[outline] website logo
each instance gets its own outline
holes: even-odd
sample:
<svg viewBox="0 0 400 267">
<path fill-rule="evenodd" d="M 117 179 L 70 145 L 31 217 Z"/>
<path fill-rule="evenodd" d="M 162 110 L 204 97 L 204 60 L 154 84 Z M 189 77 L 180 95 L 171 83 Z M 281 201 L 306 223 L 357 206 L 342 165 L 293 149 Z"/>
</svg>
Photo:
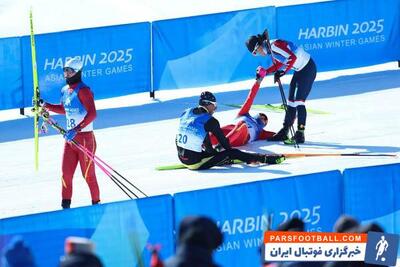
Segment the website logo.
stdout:
<svg viewBox="0 0 400 267">
<path fill-rule="evenodd" d="M 290 232 L 268 231 L 264 235 L 264 260 L 277 262 L 278 261 L 364 261 L 367 241 L 367 234 L 351 233 L 334 233 L 312 232 Z"/>
<path fill-rule="evenodd" d="M 395 234 L 391 234 L 376 232 L 368 232 L 368 239 L 366 249 L 365 262 L 367 263 L 388 266 L 395 266 L 396 264 L 398 247 L 399 245 L 399 236 Z"/>
</svg>

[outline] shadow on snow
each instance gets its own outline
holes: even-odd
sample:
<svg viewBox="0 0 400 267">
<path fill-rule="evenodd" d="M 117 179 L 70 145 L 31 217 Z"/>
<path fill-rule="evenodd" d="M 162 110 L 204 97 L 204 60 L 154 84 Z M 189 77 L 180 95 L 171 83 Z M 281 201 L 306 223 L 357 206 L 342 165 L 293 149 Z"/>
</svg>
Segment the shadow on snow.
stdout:
<svg viewBox="0 0 400 267">
<path fill-rule="evenodd" d="M 197 105 L 198 97 L 194 96 L 162 102 L 156 100 L 152 103 L 138 106 L 127 107 L 99 110 L 97 116 L 95 123 L 95 129 L 100 129 L 142 123 L 178 118 L 184 109 Z M 312 90 L 309 99 L 329 98 L 339 96 L 345 96 L 400 87 L 400 71 L 394 70 L 344 76 L 328 80 L 315 82 Z M 32 118 L 26 118 L 10 121 L 0 122 L 0 142 L 5 142 L 29 138 L 33 138 L 33 122 Z M 217 100 L 220 104 L 218 107 L 218 111 L 232 110 L 232 108 L 221 104 L 241 104 L 245 99 L 248 93 L 249 88 L 238 91 L 216 93 Z M 260 89 L 254 104 L 280 103 L 281 101 L 279 90 L 274 86 Z M 65 120 L 64 116 L 57 115 L 53 117 L 61 126 L 65 125 Z M 49 129 L 48 135 L 56 134 L 55 130 Z M 288 85 L 284 85 L 287 96 Z"/>
</svg>

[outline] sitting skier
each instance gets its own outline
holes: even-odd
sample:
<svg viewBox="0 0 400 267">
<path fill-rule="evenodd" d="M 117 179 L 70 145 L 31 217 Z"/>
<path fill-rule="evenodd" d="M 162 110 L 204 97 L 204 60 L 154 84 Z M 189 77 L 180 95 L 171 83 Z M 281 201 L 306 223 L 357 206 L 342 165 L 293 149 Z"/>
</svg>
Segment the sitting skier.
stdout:
<svg viewBox="0 0 400 267">
<path fill-rule="evenodd" d="M 218 166 L 231 163 L 232 160 L 239 160 L 246 163 L 258 163 L 277 164 L 282 162 L 286 158 L 282 155 L 269 155 L 244 152 L 240 150 L 232 148 L 228 139 L 224 136 L 217 119 L 212 116 L 216 109 L 217 105 L 216 98 L 212 93 L 206 91 L 201 94 L 198 107 L 186 109 L 181 116 L 178 131 L 176 137 L 176 144 L 179 159 L 186 167 L 193 170 L 208 169 L 214 166 Z M 222 151 L 217 151 L 212 147 L 209 135 L 210 131 L 216 137 L 221 145 L 226 150 Z"/>
</svg>

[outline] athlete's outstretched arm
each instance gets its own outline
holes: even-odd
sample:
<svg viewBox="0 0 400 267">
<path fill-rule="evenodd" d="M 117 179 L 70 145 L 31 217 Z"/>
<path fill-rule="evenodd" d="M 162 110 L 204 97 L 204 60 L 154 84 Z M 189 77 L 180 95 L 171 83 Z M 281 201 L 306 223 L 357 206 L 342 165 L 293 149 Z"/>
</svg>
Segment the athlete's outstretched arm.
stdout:
<svg viewBox="0 0 400 267">
<path fill-rule="evenodd" d="M 276 63 L 274 64 L 268 68 L 266 69 L 266 73 L 268 74 L 278 71 L 283 65 L 282 63 L 276 60 L 274 62 Z"/>
<path fill-rule="evenodd" d="M 58 114 L 65 114 L 65 110 L 63 105 L 61 104 L 51 104 L 46 102 L 43 107 L 48 110 L 54 112 Z"/>
<path fill-rule="evenodd" d="M 237 117 L 239 117 L 249 113 L 251 107 L 257 94 L 260 87 L 260 81 L 256 80 L 256 81 L 250 90 L 248 95 L 243 105 L 237 115 Z"/>
</svg>

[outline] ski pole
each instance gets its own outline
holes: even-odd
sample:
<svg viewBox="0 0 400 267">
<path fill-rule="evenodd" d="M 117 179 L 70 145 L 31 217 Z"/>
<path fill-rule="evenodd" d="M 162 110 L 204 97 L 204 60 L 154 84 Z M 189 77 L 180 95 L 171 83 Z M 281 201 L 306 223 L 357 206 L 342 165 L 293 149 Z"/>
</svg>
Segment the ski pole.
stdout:
<svg viewBox="0 0 400 267">
<path fill-rule="evenodd" d="M 128 197 L 132 199 L 132 197 L 127 194 L 126 191 L 123 190 L 120 185 L 121 185 L 127 190 L 133 194 L 136 198 L 139 198 L 136 194 L 131 191 L 127 186 L 120 181 L 103 166 L 102 166 L 100 162 L 98 162 L 96 158 L 92 156 L 93 154 L 83 146 L 81 144 L 74 140 L 72 140 L 72 143 L 78 147 L 83 153 L 93 160 L 94 163 L 113 181 L 124 193 L 128 195 Z M 48 113 L 45 113 L 41 114 L 44 120 L 54 128 L 61 134 L 65 134 L 67 132 L 60 126 L 59 126 L 57 122 L 48 115 Z M 135 186 L 125 178 L 123 179 L 144 195 L 148 196 Z M 113 169 L 112 169 L 108 164 L 107 166 L 115 172 L 117 172 Z"/>
<path fill-rule="evenodd" d="M 398 157 L 398 155 L 394 154 L 362 154 L 358 152 L 359 153 L 293 153 L 283 154 L 286 158 L 290 158 L 309 157 L 316 157 L 335 156 L 346 156 L 365 157 Z"/>
<path fill-rule="evenodd" d="M 129 188 L 120 181 L 103 166 L 94 158 L 91 155 L 87 154 L 88 150 L 85 151 L 80 143 L 72 139 L 72 143 L 88 157 L 108 176 L 130 199 L 133 199 L 125 190 L 129 191 L 134 197 L 139 198 L 136 194 L 132 192 Z M 55 127 L 56 129 L 60 130 L 60 134 L 66 131 L 53 122 L 52 122 L 51 126 Z"/>
<path fill-rule="evenodd" d="M 87 156 L 113 181 L 131 200 L 132 198 L 124 189 L 124 188 L 137 198 L 139 198 L 136 194 L 132 192 L 129 188 L 120 181 L 97 161 L 93 156 L 88 153 L 89 151 L 80 144 L 79 142 L 72 140 L 72 143 Z"/>
<path fill-rule="evenodd" d="M 104 165 L 116 174 L 130 185 L 141 193 L 145 196 L 147 197 L 147 195 L 132 183 L 109 165 L 101 159 L 101 158 L 94 154 L 89 150 L 85 147 L 80 144 L 79 144 L 82 149 L 86 151 L 86 153 L 90 154 L 90 156 L 102 163 Z"/>
<path fill-rule="evenodd" d="M 276 81 L 277 81 L 283 104 L 285 112 L 285 117 L 289 117 L 288 113 L 286 97 L 284 92 L 282 84 L 280 80 L 280 77 L 277 77 Z M 266 39 L 266 43 L 270 52 L 270 57 L 271 55 L 272 62 L 275 68 L 275 71 L 277 71 L 276 65 L 271 46 L 268 32 L 266 29 L 263 33 Z M 298 144 L 294 137 L 295 135 L 295 133 L 293 125 L 292 124 L 289 128 L 292 136 L 292 138 L 294 141 L 294 146 L 295 148 L 300 149 Z"/>
</svg>

